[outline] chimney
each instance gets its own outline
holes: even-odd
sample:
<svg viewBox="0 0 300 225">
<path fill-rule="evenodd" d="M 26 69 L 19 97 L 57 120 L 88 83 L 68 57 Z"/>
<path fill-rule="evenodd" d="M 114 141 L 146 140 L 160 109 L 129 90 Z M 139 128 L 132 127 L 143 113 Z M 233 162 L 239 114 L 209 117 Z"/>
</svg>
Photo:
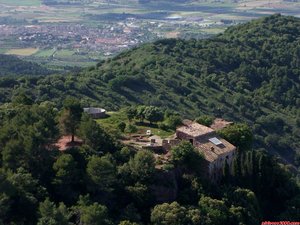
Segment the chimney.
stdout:
<svg viewBox="0 0 300 225">
<path fill-rule="evenodd" d="M 211 150 L 212 151 L 214 151 L 214 147 L 212 145 Z"/>
</svg>

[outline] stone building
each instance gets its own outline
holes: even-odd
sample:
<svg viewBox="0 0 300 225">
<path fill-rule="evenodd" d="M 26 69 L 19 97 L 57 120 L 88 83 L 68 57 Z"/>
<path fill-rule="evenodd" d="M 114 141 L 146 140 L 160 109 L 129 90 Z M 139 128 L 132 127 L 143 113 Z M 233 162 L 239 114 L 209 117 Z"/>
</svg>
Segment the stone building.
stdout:
<svg viewBox="0 0 300 225">
<path fill-rule="evenodd" d="M 170 150 L 174 147 L 178 145 L 183 141 L 187 141 L 191 142 L 194 147 L 204 156 L 203 169 L 204 176 L 205 176 L 213 182 L 218 182 L 222 176 L 223 170 L 225 163 L 231 166 L 236 149 L 236 147 L 223 138 L 219 137 L 215 130 L 211 128 L 189 120 L 185 120 L 183 126 L 177 128 L 175 134 L 168 138 L 164 139 L 158 136 L 153 135 L 147 138 L 139 137 L 135 140 L 130 140 L 130 143 L 134 142 L 136 146 L 152 151 L 153 153 L 161 155 L 162 154 L 170 157 Z M 227 126 L 231 124 L 226 124 Z"/>
<path fill-rule="evenodd" d="M 194 145 L 201 140 L 205 139 L 205 137 L 216 135 L 214 130 L 210 128 L 195 122 L 189 124 L 188 124 L 187 124 L 178 128 L 177 127 L 176 134 L 177 138 L 183 140 L 187 140 L 191 142 Z"/>
<path fill-rule="evenodd" d="M 183 140 L 187 140 L 191 142 L 195 148 L 199 150 L 203 154 L 205 161 L 205 172 L 207 177 L 213 181 L 217 182 L 221 178 L 222 174 L 222 170 L 226 162 L 230 166 L 232 162 L 236 149 L 236 147 L 224 139 L 218 136 L 216 132 L 212 129 L 203 125 L 193 122 L 194 123 L 187 124 L 181 127 L 176 130 L 176 135 L 178 139 Z"/>
</svg>

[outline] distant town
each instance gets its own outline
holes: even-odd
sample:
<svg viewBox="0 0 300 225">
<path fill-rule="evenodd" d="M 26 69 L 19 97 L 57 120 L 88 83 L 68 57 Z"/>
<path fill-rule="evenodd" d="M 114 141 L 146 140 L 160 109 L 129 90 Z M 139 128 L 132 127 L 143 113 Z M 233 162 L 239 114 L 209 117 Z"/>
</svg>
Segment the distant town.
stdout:
<svg viewBox="0 0 300 225">
<path fill-rule="evenodd" d="M 53 0 L 49 1 L 32 0 L 18 1 L 10 1 L 0 0 L 0 53 L 17 55 L 26 59 L 55 67 L 66 66 L 85 66 L 92 65 L 97 61 L 115 55 L 124 50 L 140 44 L 163 38 L 181 38 L 185 39 L 196 38 L 203 38 L 223 32 L 229 26 L 247 21 L 268 14 L 279 12 L 298 16 L 300 5 L 297 1 L 258 1 L 192 1 L 188 3 L 179 1 L 170 2 L 164 1 L 129 1 L 125 4 L 121 1 L 57 1 Z"/>
</svg>

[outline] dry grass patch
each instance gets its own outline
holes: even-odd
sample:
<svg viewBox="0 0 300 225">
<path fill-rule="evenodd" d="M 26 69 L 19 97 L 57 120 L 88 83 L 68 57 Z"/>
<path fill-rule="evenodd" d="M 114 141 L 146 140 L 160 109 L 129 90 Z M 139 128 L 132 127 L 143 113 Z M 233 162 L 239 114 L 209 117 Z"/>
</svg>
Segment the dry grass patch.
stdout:
<svg viewBox="0 0 300 225">
<path fill-rule="evenodd" d="M 38 52 L 39 49 L 37 48 L 24 48 L 22 49 L 12 49 L 8 50 L 5 54 L 10 55 L 27 56 L 29 56 L 34 54 Z"/>
</svg>

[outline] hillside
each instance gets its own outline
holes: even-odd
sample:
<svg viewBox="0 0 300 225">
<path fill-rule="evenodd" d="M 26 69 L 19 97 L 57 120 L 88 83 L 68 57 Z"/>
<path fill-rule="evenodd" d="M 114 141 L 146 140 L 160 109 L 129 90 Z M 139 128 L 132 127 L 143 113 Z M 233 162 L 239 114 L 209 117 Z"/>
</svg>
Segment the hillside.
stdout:
<svg viewBox="0 0 300 225">
<path fill-rule="evenodd" d="M 15 56 L 9 55 L 0 54 L 0 68 L 1 68 L 0 72 L 0 76 L 22 75 L 49 75 L 51 72 L 47 69 L 35 63 L 31 62 L 24 61 Z"/>
<path fill-rule="evenodd" d="M 53 224 L 68 225 L 197 225 L 257 225 L 267 221 L 300 221 L 300 177 L 290 172 L 292 167 L 284 165 L 275 157 L 270 156 L 266 150 L 279 154 L 296 166 L 300 159 L 294 158 L 295 152 L 299 150 L 299 126 L 300 122 L 299 99 L 299 19 L 275 15 L 267 18 L 229 29 L 224 34 L 208 40 L 198 41 L 165 40 L 141 46 L 76 74 L 40 76 L 0 77 L 0 224 L 47 225 Z M 189 122 L 182 118 L 196 118 L 197 122 L 209 125 L 213 120 L 213 116 L 222 117 L 236 123 L 214 133 L 210 128 L 195 124 L 185 127 L 178 126 Z M 113 112 L 107 112 L 108 117 L 95 119 L 104 116 L 104 111 L 82 110 L 82 106 L 99 106 L 112 111 L 128 105 L 132 106 Z M 157 136 L 168 137 L 176 131 L 177 139 L 171 138 L 169 145 Z M 217 157 L 212 160 L 211 156 L 213 151 Z M 197 133 L 197 138 L 190 139 L 192 135 Z M 255 135 L 254 144 L 251 126 Z M 248 122 L 249 126 L 239 122 Z"/>
<path fill-rule="evenodd" d="M 110 110 L 114 110 L 133 104 L 153 105 L 176 110 L 183 115 L 188 116 L 206 114 L 252 124 L 255 135 L 255 149 L 263 148 L 280 155 L 290 163 L 299 166 L 300 136 L 300 68 L 300 19 L 278 15 L 275 15 L 227 29 L 225 33 L 211 39 L 186 41 L 171 39 L 158 41 L 121 53 L 117 57 L 101 62 L 96 66 L 79 74 L 66 76 L 50 76 L 43 78 L 23 78 L 13 81 L 1 80 L 0 85 L 2 102 L 8 101 L 14 95 L 26 91 L 38 102 L 49 100 L 60 104 L 65 96 L 74 96 L 80 98 L 83 105 L 97 105 Z"/>
</svg>

